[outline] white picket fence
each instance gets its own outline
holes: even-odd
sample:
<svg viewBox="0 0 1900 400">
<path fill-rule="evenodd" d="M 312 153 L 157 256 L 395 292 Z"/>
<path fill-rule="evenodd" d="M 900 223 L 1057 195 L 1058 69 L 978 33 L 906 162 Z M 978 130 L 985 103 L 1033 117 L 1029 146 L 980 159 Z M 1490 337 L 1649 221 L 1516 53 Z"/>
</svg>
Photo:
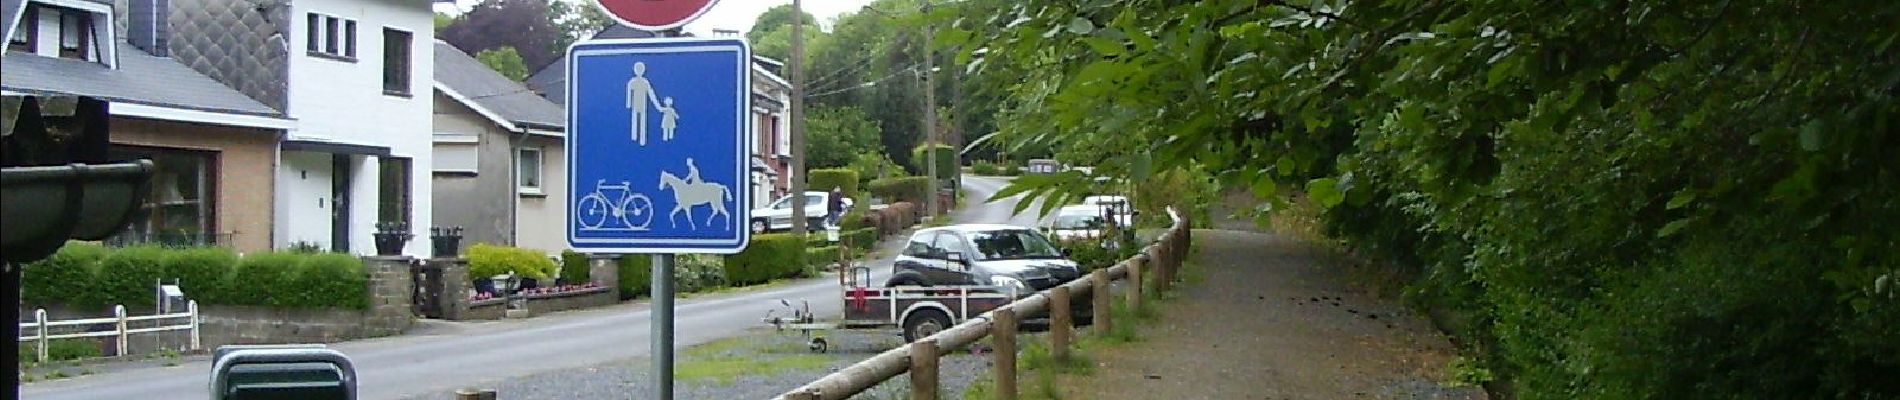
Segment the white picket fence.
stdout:
<svg viewBox="0 0 1900 400">
<path fill-rule="evenodd" d="M 48 358 L 48 341 L 55 339 L 104 337 L 116 337 L 116 355 L 126 355 L 130 335 L 185 330 L 189 331 L 189 350 L 200 350 L 200 317 L 197 304 L 195 300 L 187 302 L 187 310 L 180 313 L 128 316 L 123 305 L 114 306 L 114 316 L 110 317 L 56 321 L 48 319 L 46 309 L 36 309 L 34 322 L 19 324 L 21 342 L 34 341 L 37 346 L 36 352 L 38 361 L 45 362 Z M 69 326 L 92 326 L 112 324 L 113 328 L 109 330 L 89 330 L 71 333 L 49 334 L 49 328 Z M 156 321 L 153 327 L 128 329 L 129 322 Z M 171 320 L 181 320 L 177 325 L 166 325 Z M 24 332 L 33 332 L 30 336 Z"/>
</svg>

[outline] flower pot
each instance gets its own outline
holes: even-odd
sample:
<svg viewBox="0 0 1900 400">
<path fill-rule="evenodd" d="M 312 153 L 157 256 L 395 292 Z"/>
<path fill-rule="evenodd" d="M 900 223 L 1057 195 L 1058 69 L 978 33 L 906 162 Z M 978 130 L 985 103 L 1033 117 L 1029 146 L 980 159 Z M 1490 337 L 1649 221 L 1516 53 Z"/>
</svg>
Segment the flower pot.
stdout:
<svg viewBox="0 0 1900 400">
<path fill-rule="evenodd" d="M 400 255 L 410 238 L 410 235 L 406 234 L 377 233 L 373 235 L 374 237 L 377 255 L 384 256 L 391 256 Z"/>
<path fill-rule="evenodd" d="M 462 237 L 462 227 L 432 227 L 431 232 L 432 256 L 438 258 L 445 258 L 454 257 L 460 253 L 459 244 Z"/>
</svg>

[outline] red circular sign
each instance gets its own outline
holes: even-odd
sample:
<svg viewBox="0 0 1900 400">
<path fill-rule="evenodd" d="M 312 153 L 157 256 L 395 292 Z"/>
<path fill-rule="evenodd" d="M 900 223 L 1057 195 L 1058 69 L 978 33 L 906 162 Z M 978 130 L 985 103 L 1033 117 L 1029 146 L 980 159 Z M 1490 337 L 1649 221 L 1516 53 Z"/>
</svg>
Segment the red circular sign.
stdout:
<svg viewBox="0 0 1900 400">
<path fill-rule="evenodd" d="M 595 4 L 621 23 L 643 30 L 661 30 L 679 27 L 699 17 L 712 7 L 716 0 L 594 0 Z"/>
</svg>

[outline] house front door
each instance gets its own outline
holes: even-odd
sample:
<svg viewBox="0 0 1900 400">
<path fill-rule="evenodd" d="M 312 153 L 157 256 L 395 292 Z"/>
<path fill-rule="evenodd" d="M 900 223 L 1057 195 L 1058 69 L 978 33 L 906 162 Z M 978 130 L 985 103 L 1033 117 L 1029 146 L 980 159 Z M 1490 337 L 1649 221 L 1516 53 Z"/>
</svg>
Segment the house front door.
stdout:
<svg viewBox="0 0 1900 400">
<path fill-rule="evenodd" d="M 349 227 L 351 199 L 350 193 L 351 181 L 351 156 L 346 154 L 333 154 L 332 159 L 332 202 L 331 206 L 332 214 L 331 241 L 333 252 L 350 253 L 350 231 Z"/>
</svg>

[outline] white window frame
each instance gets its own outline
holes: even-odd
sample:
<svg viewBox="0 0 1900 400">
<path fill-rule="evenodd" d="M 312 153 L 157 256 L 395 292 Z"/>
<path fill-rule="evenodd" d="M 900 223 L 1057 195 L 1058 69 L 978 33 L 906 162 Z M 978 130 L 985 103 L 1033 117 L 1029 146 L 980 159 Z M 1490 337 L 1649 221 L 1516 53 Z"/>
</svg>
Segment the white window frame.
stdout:
<svg viewBox="0 0 1900 400">
<path fill-rule="evenodd" d="M 356 62 L 359 36 L 357 30 L 358 23 L 356 20 L 318 12 L 307 12 L 304 19 L 306 36 L 305 41 L 305 48 L 308 55 L 348 62 Z M 316 48 L 310 48 L 313 43 Z M 331 26 L 337 27 L 332 31 Z M 333 53 L 330 48 L 336 49 Z"/>
<path fill-rule="evenodd" d="M 545 150 L 539 147 L 523 147 L 516 150 L 515 183 L 519 194 L 528 195 L 544 195 L 545 179 L 544 169 L 545 161 Z M 527 154 L 534 153 L 533 174 L 534 186 L 526 185 L 524 181 L 528 176 L 525 170 L 530 163 L 526 162 Z"/>
</svg>

